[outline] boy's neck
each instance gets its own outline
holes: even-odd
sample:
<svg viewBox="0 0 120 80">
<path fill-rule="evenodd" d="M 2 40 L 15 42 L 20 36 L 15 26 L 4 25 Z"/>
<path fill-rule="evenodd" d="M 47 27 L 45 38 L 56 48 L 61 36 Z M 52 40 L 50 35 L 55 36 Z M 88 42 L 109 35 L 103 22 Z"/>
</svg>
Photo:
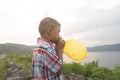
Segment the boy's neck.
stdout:
<svg viewBox="0 0 120 80">
<path fill-rule="evenodd" d="M 42 35 L 41 38 L 51 41 L 50 40 L 48 35 Z"/>
</svg>

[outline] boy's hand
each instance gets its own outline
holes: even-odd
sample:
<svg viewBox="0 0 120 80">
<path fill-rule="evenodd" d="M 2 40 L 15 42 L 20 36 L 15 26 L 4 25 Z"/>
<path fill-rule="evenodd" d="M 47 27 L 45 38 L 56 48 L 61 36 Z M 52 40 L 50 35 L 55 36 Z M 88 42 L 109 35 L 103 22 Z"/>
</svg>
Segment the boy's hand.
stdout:
<svg viewBox="0 0 120 80">
<path fill-rule="evenodd" d="M 57 41 L 56 46 L 56 50 L 60 49 L 63 50 L 65 43 L 65 41 L 61 38 Z"/>
<path fill-rule="evenodd" d="M 65 43 L 65 42 L 61 37 L 56 44 L 56 51 L 58 56 L 62 61 L 62 56 L 63 50 Z"/>
</svg>

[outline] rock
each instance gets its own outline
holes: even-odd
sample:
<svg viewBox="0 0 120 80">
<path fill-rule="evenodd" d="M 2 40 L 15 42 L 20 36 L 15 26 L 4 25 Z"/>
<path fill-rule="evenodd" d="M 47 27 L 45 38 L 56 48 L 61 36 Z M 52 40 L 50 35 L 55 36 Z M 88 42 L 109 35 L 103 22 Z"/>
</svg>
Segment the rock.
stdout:
<svg viewBox="0 0 120 80">
<path fill-rule="evenodd" d="M 31 80 L 31 77 L 27 78 L 25 74 L 20 72 L 21 69 L 22 71 L 23 67 L 19 66 L 16 65 L 13 61 L 9 60 L 8 63 L 7 75 L 7 79 L 5 80 Z"/>
<path fill-rule="evenodd" d="M 70 74 L 65 74 L 63 77 L 64 80 L 86 80 L 86 79 L 83 75 L 79 75 L 74 73 L 68 73 Z"/>
<path fill-rule="evenodd" d="M 8 67 L 14 66 L 15 64 L 12 60 L 8 60 Z"/>
<path fill-rule="evenodd" d="M 5 80 L 31 80 L 31 76 L 27 77 L 25 76 L 28 76 L 20 71 L 21 70 L 24 68 L 21 66 L 17 66 L 12 60 L 8 60 L 8 64 L 7 75 L 7 79 Z M 89 80 L 82 75 L 79 75 L 74 73 L 70 73 L 68 74 L 64 74 L 63 76 L 63 80 Z"/>
<path fill-rule="evenodd" d="M 20 70 L 24 68 L 20 66 L 16 66 L 17 69 Z"/>
</svg>

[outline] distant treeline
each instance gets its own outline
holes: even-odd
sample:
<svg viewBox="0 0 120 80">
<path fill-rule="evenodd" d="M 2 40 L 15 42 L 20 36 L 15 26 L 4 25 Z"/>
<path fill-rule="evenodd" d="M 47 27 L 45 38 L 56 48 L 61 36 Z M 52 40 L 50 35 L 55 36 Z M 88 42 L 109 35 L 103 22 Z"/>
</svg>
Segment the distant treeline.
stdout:
<svg viewBox="0 0 120 80">
<path fill-rule="evenodd" d="M 33 52 L 34 46 L 28 46 L 21 44 L 15 44 L 11 43 L 7 43 L 5 44 L 0 44 L 0 54 L 3 54 L 8 53 L 6 54 L 13 53 L 19 53 L 23 54 L 26 53 L 32 53 Z"/>
<path fill-rule="evenodd" d="M 87 48 L 88 51 L 91 52 L 104 51 L 120 51 L 120 43 L 116 43 L 118 44 L 112 44 L 100 46 L 90 47 Z"/>
<path fill-rule="evenodd" d="M 11 43 L 7 43 L 5 44 L 0 44 L 0 54 L 3 54 L 8 53 L 6 54 L 11 53 L 24 53 L 22 54 L 27 53 L 32 53 L 34 48 L 34 46 L 29 46 L 22 44 L 15 44 Z M 89 47 L 87 47 L 88 52 L 102 51 L 120 51 L 120 43 L 116 44 L 106 45 L 101 46 Z"/>
</svg>

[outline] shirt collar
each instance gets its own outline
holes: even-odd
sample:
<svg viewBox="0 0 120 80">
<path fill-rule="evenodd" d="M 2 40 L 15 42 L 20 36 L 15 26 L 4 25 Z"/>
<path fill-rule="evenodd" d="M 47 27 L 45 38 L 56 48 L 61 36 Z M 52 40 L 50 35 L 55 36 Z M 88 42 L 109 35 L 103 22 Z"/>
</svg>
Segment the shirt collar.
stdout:
<svg viewBox="0 0 120 80">
<path fill-rule="evenodd" d="M 41 37 L 39 37 L 38 40 L 42 40 L 52 45 L 55 44 L 50 41 Z"/>
</svg>

